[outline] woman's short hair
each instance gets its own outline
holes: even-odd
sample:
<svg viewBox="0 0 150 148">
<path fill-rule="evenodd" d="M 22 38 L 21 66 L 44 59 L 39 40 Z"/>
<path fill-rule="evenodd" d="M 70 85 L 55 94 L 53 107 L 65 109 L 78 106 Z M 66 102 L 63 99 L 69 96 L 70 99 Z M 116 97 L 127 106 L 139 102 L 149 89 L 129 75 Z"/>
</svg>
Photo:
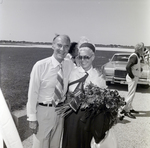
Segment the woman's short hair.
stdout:
<svg viewBox="0 0 150 148">
<path fill-rule="evenodd" d="M 87 47 L 90 48 L 95 54 L 95 45 L 91 44 L 93 43 L 85 42 L 87 43 L 82 43 L 79 48 Z"/>
</svg>

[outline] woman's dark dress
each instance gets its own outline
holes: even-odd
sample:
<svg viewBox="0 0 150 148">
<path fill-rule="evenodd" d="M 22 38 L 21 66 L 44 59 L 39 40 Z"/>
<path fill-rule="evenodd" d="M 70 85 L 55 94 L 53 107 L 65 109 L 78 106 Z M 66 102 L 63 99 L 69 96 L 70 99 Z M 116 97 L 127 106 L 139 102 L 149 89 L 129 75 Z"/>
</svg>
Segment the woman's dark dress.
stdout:
<svg viewBox="0 0 150 148">
<path fill-rule="evenodd" d="M 65 117 L 64 126 L 64 130 L 62 144 L 62 148 L 90 148 L 92 137 L 94 137 L 97 143 L 98 142 L 104 138 L 105 134 L 105 130 L 106 132 L 109 128 L 109 119 L 107 119 L 107 116 L 103 113 L 98 114 L 97 116 L 93 116 L 93 114 L 89 113 L 89 118 L 84 118 L 85 116 L 85 111 L 83 111 L 79 109 L 76 113 L 74 112 L 71 113 Z M 83 82 L 84 79 L 84 82 L 87 76 L 80 79 L 80 84 Z M 73 81 L 75 82 L 77 82 L 78 81 Z M 80 86 L 82 86 L 81 85 L 77 85 Z M 85 120 L 83 120 L 83 119 L 87 119 Z M 73 82 L 71 83 L 74 84 Z M 82 120 L 81 122 L 81 118 Z"/>
<path fill-rule="evenodd" d="M 84 115 L 84 111 L 79 110 L 77 113 L 73 112 L 66 117 L 65 116 L 64 128 L 64 132 L 63 139 L 62 148 L 90 148 L 90 144 L 91 142 L 92 136 L 90 131 L 86 130 L 86 124 L 80 120 L 83 115 Z"/>
</svg>

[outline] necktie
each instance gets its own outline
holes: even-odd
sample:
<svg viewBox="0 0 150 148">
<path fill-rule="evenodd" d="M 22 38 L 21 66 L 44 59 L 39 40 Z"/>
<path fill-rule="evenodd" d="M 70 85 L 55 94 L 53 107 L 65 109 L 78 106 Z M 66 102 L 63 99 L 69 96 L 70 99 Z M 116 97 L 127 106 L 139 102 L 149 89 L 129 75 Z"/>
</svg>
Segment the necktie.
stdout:
<svg viewBox="0 0 150 148">
<path fill-rule="evenodd" d="M 55 104 L 57 104 L 61 101 L 63 93 L 63 76 L 62 65 L 59 65 L 60 68 L 57 74 L 57 81 L 56 86 L 54 92 L 54 100 Z"/>
</svg>

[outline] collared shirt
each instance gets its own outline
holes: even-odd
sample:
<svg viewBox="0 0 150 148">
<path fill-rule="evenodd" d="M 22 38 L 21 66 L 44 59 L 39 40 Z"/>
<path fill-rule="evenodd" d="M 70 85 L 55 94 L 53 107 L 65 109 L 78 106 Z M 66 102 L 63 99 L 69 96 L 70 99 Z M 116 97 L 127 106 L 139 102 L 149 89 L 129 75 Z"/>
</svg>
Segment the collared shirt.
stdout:
<svg viewBox="0 0 150 148">
<path fill-rule="evenodd" d="M 57 81 L 56 82 L 57 76 L 57 74 L 60 68 L 59 65 L 60 63 L 53 57 L 55 56 L 51 56 L 51 57 L 38 61 L 33 67 L 30 77 L 30 81 L 28 95 L 27 112 L 28 120 L 31 121 L 36 121 L 36 111 L 37 113 L 36 107 L 38 102 L 47 103 L 51 103 L 52 100 L 54 96 L 54 91 Z"/>
<path fill-rule="evenodd" d="M 85 75 L 86 73 L 87 72 L 89 74 L 86 80 L 85 81 L 84 87 L 89 84 L 91 83 L 89 82 L 91 82 L 101 88 L 105 88 L 107 87 L 105 81 L 102 76 L 103 75 L 100 75 L 96 69 L 92 67 L 88 70 L 89 71 L 84 72 L 86 71 L 81 67 L 75 67 L 77 68 L 73 70 L 70 75 L 69 82 L 72 82 L 79 79 Z M 78 84 L 73 84 L 75 85 L 70 85 L 69 90 L 69 91 L 73 92 L 77 85 Z"/>
<path fill-rule="evenodd" d="M 72 56 L 69 52 L 66 56 L 66 58 L 72 59 Z"/>
</svg>

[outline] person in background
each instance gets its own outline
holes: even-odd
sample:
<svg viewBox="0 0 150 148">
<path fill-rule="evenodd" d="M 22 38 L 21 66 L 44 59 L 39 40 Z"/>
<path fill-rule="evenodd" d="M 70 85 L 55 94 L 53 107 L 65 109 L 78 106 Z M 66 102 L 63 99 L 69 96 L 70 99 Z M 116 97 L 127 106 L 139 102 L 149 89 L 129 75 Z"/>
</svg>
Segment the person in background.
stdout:
<svg viewBox="0 0 150 148">
<path fill-rule="evenodd" d="M 59 148 L 62 134 L 63 124 L 63 118 L 58 115 L 55 110 L 55 107 L 59 106 L 59 104 L 63 103 L 67 89 L 68 83 L 68 78 L 71 71 L 72 71 L 73 65 L 72 61 L 68 59 L 65 59 L 66 56 L 70 47 L 70 38 L 66 35 L 57 35 L 53 40 L 52 44 L 53 54 L 53 55 L 49 57 L 39 61 L 34 65 L 30 76 L 29 91 L 28 91 L 27 114 L 27 119 L 29 122 L 29 126 L 32 130 L 34 134 L 33 139 L 33 148 Z"/>
<path fill-rule="evenodd" d="M 78 47 L 79 49 L 81 44 L 90 42 L 90 40 L 85 36 L 81 36 L 78 42 Z"/>
<path fill-rule="evenodd" d="M 134 110 L 132 105 L 136 90 L 137 86 L 137 81 L 138 83 L 139 78 L 141 75 L 142 69 L 140 61 L 141 59 L 142 54 L 143 56 L 144 47 L 144 43 L 139 43 L 135 45 L 135 52 L 131 54 L 128 60 L 127 66 L 126 67 L 127 73 L 126 80 L 128 84 L 128 93 L 125 100 L 126 100 L 126 104 L 124 108 L 123 109 L 122 113 L 123 113 L 130 118 L 136 119 L 134 118 L 136 118 L 132 113 L 138 114 L 139 112 Z"/>
<path fill-rule="evenodd" d="M 143 63 L 147 63 L 147 65 L 150 61 L 150 54 L 149 49 L 145 47 L 144 50 L 143 57 L 142 55 L 143 61 Z"/>
<path fill-rule="evenodd" d="M 76 42 L 72 42 L 69 49 L 67 56 L 67 58 L 70 58 L 76 66 L 77 64 L 78 66 L 78 58 L 77 60 L 78 52 L 78 43 Z"/>
<path fill-rule="evenodd" d="M 81 36 L 78 42 L 72 42 L 70 48 L 66 57 L 72 60 L 73 62 L 73 64 L 74 62 L 76 66 L 80 66 L 78 56 L 78 50 L 80 46 L 82 43 L 86 43 L 90 41 L 89 40 L 87 37 L 83 36 Z"/>
</svg>

